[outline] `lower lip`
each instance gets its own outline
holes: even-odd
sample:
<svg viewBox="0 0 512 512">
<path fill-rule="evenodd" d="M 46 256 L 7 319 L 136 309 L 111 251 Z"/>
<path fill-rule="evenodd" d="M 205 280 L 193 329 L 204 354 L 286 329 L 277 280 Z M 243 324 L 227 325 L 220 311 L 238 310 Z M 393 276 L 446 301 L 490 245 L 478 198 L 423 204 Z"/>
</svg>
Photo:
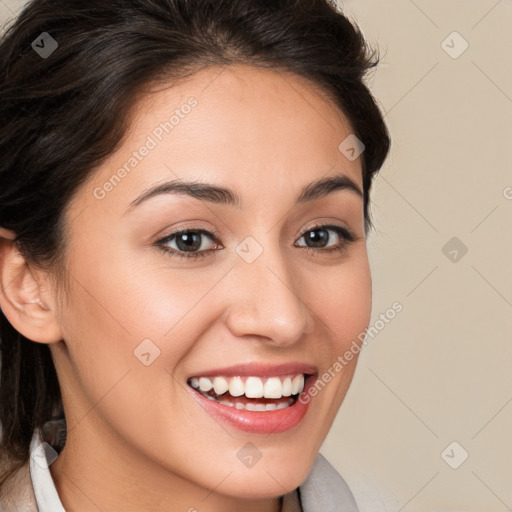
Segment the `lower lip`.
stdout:
<svg viewBox="0 0 512 512">
<path fill-rule="evenodd" d="M 304 403 L 297 399 L 293 405 L 279 410 L 263 411 L 254 411 L 240 410 L 233 407 L 227 406 L 207 398 L 197 391 L 189 387 L 195 399 L 203 406 L 205 410 L 215 418 L 224 422 L 238 429 L 248 433 L 261 434 L 271 434 L 283 432 L 291 429 L 299 424 L 305 416 L 308 410 L 310 402 Z M 303 392 L 305 395 L 314 384 L 316 378 L 311 375 L 306 381 Z"/>
</svg>

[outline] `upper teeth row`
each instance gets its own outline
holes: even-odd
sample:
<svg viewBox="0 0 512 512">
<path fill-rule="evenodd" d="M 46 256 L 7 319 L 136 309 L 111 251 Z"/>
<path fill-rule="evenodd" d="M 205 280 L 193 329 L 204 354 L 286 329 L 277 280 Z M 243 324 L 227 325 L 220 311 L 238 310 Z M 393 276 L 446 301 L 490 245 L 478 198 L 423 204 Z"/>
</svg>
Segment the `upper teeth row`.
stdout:
<svg viewBox="0 0 512 512">
<path fill-rule="evenodd" d="M 262 378 L 254 376 L 245 377 L 245 382 L 242 377 L 237 376 L 232 378 L 217 376 L 213 378 L 203 377 L 190 379 L 191 386 L 204 392 L 207 392 L 213 389 L 217 395 L 222 395 L 228 391 L 233 397 L 244 395 L 249 398 L 271 398 L 278 399 L 284 396 L 295 395 L 303 391 L 304 385 L 304 374 L 299 374 L 294 376 Z"/>
</svg>

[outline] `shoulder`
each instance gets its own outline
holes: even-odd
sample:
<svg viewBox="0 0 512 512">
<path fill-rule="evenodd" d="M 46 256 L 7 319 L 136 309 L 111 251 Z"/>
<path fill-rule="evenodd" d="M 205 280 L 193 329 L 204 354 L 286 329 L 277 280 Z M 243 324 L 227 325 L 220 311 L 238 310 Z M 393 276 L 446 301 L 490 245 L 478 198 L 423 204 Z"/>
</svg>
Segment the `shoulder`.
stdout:
<svg viewBox="0 0 512 512">
<path fill-rule="evenodd" d="M 323 455 L 319 453 L 309 474 L 303 484 L 299 487 L 299 491 L 303 512 L 359 512 L 355 499 L 345 480 L 342 477 Z"/>
<path fill-rule="evenodd" d="M 395 512 L 401 508 L 403 503 L 380 478 L 379 480 L 375 475 L 359 471 L 351 471 L 349 479 L 351 490 L 355 497 L 360 510 L 360 512 L 367 512 L 377 510 L 381 512 Z"/>
<path fill-rule="evenodd" d="M 347 483 L 325 457 L 319 454 L 312 469 L 303 484 L 299 487 L 299 491 L 304 512 L 367 512 L 377 510 L 384 512 L 393 512 L 400 508 L 401 502 L 395 494 L 387 487 L 370 475 L 358 472 L 351 471 L 349 480 L 350 488 Z"/>
<path fill-rule="evenodd" d="M 5 482 L 0 485 L 0 512 L 36 512 L 38 510 L 33 489 L 30 471 L 30 464 L 27 462 L 22 466 Z"/>
<path fill-rule="evenodd" d="M 48 452 L 55 452 L 45 440 L 44 432 L 38 428 L 33 431 L 28 460 L 5 481 L 0 483 L 0 512 L 38 512 L 42 506 L 45 510 L 62 511 L 63 507 L 58 508 L 59 500 L 54 498 L 56 491 L 48 468 L 50 463 Z M 10 461 L 1 461 L 0 466 L 2 470 L 6 468 Z"/>
</svg>

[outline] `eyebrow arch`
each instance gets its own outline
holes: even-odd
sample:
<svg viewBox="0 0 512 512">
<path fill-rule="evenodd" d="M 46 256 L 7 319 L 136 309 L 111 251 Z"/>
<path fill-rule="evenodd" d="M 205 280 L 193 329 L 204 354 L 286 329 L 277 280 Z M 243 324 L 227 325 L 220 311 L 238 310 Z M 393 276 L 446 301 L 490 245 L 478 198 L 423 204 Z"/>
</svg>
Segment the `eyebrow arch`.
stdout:
<svg viewBox="0 0 512 512">
<path fill-rule="evenodd" d="M 243 201 L 240 196 L 230 189 L 206 183 L 194 182 L 188 182 L 180 180 L 173 180 L 156 186 L 145 191 L 127 206 L 125 213 L 127 213 L 143 202 L 158 195 L 171 193 L 191 196 L 195 198 L 217 204 L 227 205 L 240 209 L 243 205 Z M 318 180 L 309 184 L 302 189 L 296 200 L 296 204 L 302 204 L 325 196 L 337 190 L 348 190 L 354 192 L 363 199 L 363 193 L 357 184 L 350 178 L 343 174 L 338 174 Z"/>
</svg>

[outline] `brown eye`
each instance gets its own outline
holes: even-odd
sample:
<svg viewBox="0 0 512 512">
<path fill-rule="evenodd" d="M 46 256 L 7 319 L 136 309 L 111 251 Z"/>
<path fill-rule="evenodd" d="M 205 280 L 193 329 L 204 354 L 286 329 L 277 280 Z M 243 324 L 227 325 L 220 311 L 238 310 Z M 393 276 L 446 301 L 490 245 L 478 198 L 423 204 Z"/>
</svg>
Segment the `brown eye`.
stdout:
<svg viewBox="0 0 512 512">
<path fill-rule="evenodd" d="M 305 239 L 306 245 L 300 245 L 301 247 L 318 252 L 323 252 L 342 251 L 346 249 L 349 244 L 355 241 L 357 237 L 345 228 L 340 226 L 332 225 L 318 225 L 307 230 L 301 237 Z M 332 246 L 327 245 L 333 238 L 336 242 L 337 237 L 340 241 Z M 335 232 L 334 237 L 330 233 Z"/>
<path fill-rule="evenodd" d="M 192 258 L 196 258 L 200 256 L 204 256 L 211 251 L 216 249 L 218 245 L 214 244 L 215 249 L 204 247 L 205 236 L 213 242 L 215 239 L 215 235 L 209 231 L 203 228 L 184 228 L 176 231 L 154 243 L 165 252 L 173 256 Z M 171 243 L 175 244 L 175 247 L 170 246 Z"/>
</svg>

